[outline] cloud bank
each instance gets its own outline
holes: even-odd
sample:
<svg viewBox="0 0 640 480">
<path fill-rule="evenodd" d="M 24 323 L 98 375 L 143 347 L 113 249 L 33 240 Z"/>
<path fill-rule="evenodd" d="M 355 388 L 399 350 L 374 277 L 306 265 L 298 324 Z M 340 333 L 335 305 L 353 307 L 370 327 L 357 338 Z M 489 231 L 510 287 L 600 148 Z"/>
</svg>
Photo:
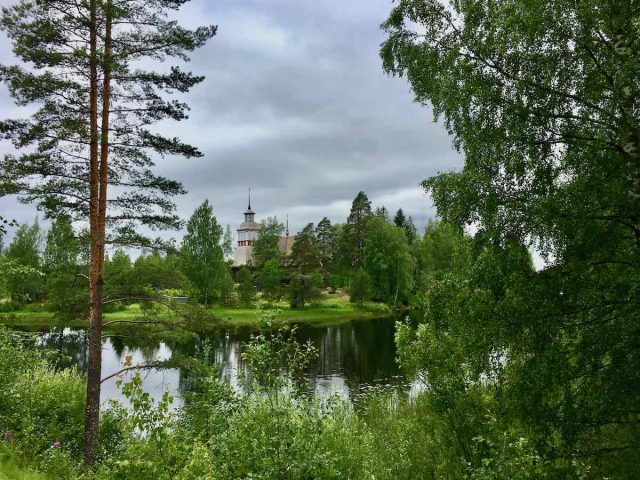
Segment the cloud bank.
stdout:
<svg viewBox="0 0 640 480">
<path fill-rule="evenodd" d="M 220 222 L 235 228 L 242 219 L 248 187 L 252 187 L 252 204 L 258 219 L 274 215 L 283 220 L 287 214 L 293 232 L 327 215 L 333 221 L 344 222 L 357 191 L 364 190 L 375 206 L 385 205 L 392 213 L 401 206 L 422 227 L 435 211 L 419 185 L 427 176 L 461 167 L 461 162 L 442 124 L 433 122 L 431 110 L 415 103 L 406 80 L 385 76 L 377 51 L 385 36 L 378 26 L 385 20 L 393 4 L 378 0 L 246 0 L 193 0 L 175 15 L 185 25 L 218 24 L 218 35 L 193 55 L 188 68 L 207 77 L 185 97 L 192 107 L 188 121 L 161 125 L 157 128 L 199 146 L 205 157 L 191 160 L 168 158 L 158 160 L 157 172 L 183 182 L 189 193 L 177 200 L 179 214 L 185 218 L 205 199 L 212 201 Z M 35 207 L 18 204 L 14 198 L 0 199 L 0 214 L 29 222 L 35 215 Z M 13 103 L 4 87 L 0 87 L 0 104 L 4 118 L 22 114 Z M 15 63 L 6 37 L 1 39 L 0 63 Z M 7 143 L 0 145 L 0 154 L 10 151 Z M 168 236 L 181 237 L 182 232 L 171 232 Z"/>
</svg>

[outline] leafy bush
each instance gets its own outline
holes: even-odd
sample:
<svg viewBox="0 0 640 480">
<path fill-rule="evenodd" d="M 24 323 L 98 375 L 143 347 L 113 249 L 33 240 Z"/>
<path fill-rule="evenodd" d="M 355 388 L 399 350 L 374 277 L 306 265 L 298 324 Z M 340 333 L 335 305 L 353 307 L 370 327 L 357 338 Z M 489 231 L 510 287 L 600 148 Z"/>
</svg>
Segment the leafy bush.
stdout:
<svg viewBox="0 0 640 480">
<path fill-rule="evenodd" d="M 9 301 L 4 301 L 0 302 L 0 313 L 8 313 L 16 311 L 20 309 L 20 303 L 13 300 L 7 300 Z"/>
<path fill-rule="evenodd" d="M 412 398 L 402 393 L 383 391 L 353 397 L 353 404 L 341 398 L 320 399 L 308 395 L 307 385 L 299 382 L 316 353 L 312 347 L 295 341 L 295 330 L 261 334 L 252 338 L 243 355 L 252 375 L 251 392 L 242 396 L 220 381 L 218 367 L 210 365 L 214 354 L 207 344 L 185 365 L 183 380 L 189 387 L 182 410 L 173 411 L 168 393 L 157 401 L 144 391 L 140 374 L 120 385 L 131 406 L 127 409 L 115 402 L 102 414 L 100 463 L 94 471 L 85 470 L 80 463 L 84 401 L 84 379 L 70 370 L 55 371 L 46 363 L 47 356 L 36 350 L 33 337 L 0 330 L 0 433 L 0 470 L 6 466 L 13 478 L 106 480 L 209 479 L 325 479 L 384 480 L 431 478 L 485 480 L 490 479 L 577 478 L 586 465 L 551 461 L 538 452 L 524 430 L 500 423 L 494 413 L 500 406 L 490 385 L 476 384 L 460 392 L 456 386 L 433 388 Z"/>
<path fill-rule="evenodd" d="M 77 456 L 81 452 L 84 417 L 85 382 L 75 371 L 67 370 L 56 372 L 33 347 L 33 339 L 10 333 L 5 330 L 0 330 L 0 383 L 3 387 L 0 391 L 0 430 L 11 434 L 12 438 L 23 445 L 25 453 L 36 455 L 45 451 L 58 441 L 63 450 Z"/>
</svg>

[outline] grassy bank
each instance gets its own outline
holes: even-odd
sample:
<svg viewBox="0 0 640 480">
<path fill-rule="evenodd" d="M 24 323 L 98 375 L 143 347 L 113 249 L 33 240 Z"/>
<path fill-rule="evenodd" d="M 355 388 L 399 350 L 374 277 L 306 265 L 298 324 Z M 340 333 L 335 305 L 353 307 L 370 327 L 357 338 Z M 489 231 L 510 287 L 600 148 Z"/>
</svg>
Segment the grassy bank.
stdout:
<svg viewBox="0 0 640 480">
<path fill-rule="evenodd" d="M 255 307 L 251 308 L 213 306 L 208 310 L 217 320 L 220 325 L 227 327 L 258 327 L 264 323 L 265 319 L 275 319 L 281 322 L 292 323 L 301 323 L 320 326 L 340 323 L 358 319 L 380 318 L 390 315 L 390 310 L 384 305 L 368 302 L 361 306 L 350 303 L 347 296 L 342 294 L 323 294 L 321 299 L 312 303 L 304 309 L 291 309 L 287 302 L 283 301 L 272 305 L 259 301 Z M 46 310 L 40 305 L 31 306 L 9 313 L 0 314 L 0 323 L 9 326 L 37 330 L 60 326 L 82 328 L 87 326 L 86 320 L 80 319 L 60 321 L 54 317 L 53 313 Z M 142 315 L 140 305 L 134 304 L 121 311 L 111 312 L 104 315 L 105 321 L 134 320 Z M 118 328 L 119 324 L 114 324 L 111 328 Z"/>
</svg>

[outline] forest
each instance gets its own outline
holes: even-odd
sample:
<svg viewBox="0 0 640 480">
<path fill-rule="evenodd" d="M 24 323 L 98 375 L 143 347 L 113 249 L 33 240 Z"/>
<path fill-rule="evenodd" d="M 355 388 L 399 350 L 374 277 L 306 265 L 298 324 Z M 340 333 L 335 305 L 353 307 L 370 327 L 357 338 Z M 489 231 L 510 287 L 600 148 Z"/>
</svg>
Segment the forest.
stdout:
<svg viewBox="0 0 640 480">
<path fill-rule="evenodd" d="M 122 248 L 115 248 L 111 255 L 105 255 L 105 313 L 126 317 L 137 307 L 168 302 L 176 298 L 211 311 L 214 316 L 224 311 L 282 307 L 299 310 L 322 306 L 323 299 L 344 291 L 353 305 L 352 311 L 388 314 L 393 309 L 409 308 L 415 295 L 426 283 L 430 266 L 438 254 L 430 245 L 439 236 L 454 236 L 454 229 L 431 222 L 426 228 L 424 237 L 418 235 L 412 219 L 399 209 L 392 219 L 384 206 L 373 209 L 366 193 L 360 191 L 353 201 L 350 214 L 344 224 L 333 224 L 326 216 L 315 225 L 309 222 L 297 235 L 290 254 L 286 255 L 277 245 L 286 227 L 273 216 L 260 222 L 250 264 L 234 270 L 232 266 L 233 238 L 229 227 L 222 229 L 208 200 L 198 207 L 186 224 L 186 232 L 180 245 L 158 250 L 144 251 L 134 259 Z M 17 225 L 11 242 L 0 250 L 0 263 L 6 274 L 0 285 L 0 291 L 4 300 L 0 307 L 4 323 L 36 326 L 81 320 L 87 317 L 88 295 L 87 286 L 77 280 L 89 267 L 89 233 L 85 230 L 75 231 L 71 219 L 61 214 L 44 233 L 37 219 L 33 224 Z"/>
<path fill-rule="evenodd" d="M 2 8 L 0 23 L 20 64 L 0 66 L 0 78 L 25 117 L 0 120 L 0 136 L 16 150 L 0 159 L 0 193 L 37 206 L 51 226 L 45 233 L 38 222 L 16 226 L 3 211 L 2 234 L 13 234 L 0 253 L 0 375 L 0 479 L 487 479 L 637 479 L 640 453 L 640 5 L 636 0 L 591 2 L 496 0 L 492 1 L 396 0 L 383 24 L 380 57 L 384 73 L 408 81 L 414 100 L 443 124 L 464 161 L 462 168 L 427 177 L 422 183 L 438 214 L 420 233 L 405 212 L 373 208 L 364 190 L 358 193 L 343 224 L 324 218 L 300 231 L 290 256 L 282 257 L 275 243 L 285 227 L 274 217 L 262 221 L 254 248 L 254 268 L 230 269 L 231 234 L 218 223 L 212 203 L 205 202 L 188 218 L 180 244 L 153 237 L 153 231 L 182 228 L 173 199 L 188 192 L 183 184 L 154 173 L 156 157 L 200 158 L 199 148 L 151 128 L 162 121 L 187 121 L 187 91 L 206 80 L 177 66 L 153 69 L 154 61 L 188 61 L 190 53 L 216 38 L 217 26 L 185 27 L 168 15 L 183 6 L 185 0 L 21 0 Z M 126 356 L 120 370 L 103 374 L 102 349 L 104 338 L 187 335 L 221 327 L 220 311 L 329 311 L 338 308 L 392 319 L 396 360 L 411 388 L 371 388 L 356 397 L 316 395 L 306 374 L 322 353 L 314 343 L 299 341 L 296 321 L 258 321 L 241 354 L 248 371 L 238 389 L 221 380 L 221 366 L 207 341 L 179 360 L 184 385 L 180 407 L 171 392 L 153 397 L 144 383 L 145 367 Z M 57 350 L 42 347 L 42 333 L 25 327 L 39 312 L 51 326 L 84 325 L 86 368 L 64 365 Z M 113 377 L 124 400 L 101 401 L 101 387 Z"/>
</svg>

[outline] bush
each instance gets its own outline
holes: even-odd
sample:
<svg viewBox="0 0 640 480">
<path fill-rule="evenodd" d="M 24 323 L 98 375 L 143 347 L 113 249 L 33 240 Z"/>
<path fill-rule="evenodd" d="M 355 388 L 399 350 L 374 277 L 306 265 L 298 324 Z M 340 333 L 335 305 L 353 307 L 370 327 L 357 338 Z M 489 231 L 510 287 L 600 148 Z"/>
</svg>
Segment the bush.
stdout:
<svg viewBox="0 0 640 480">
<path fill-rule="evenodd" d="M 7 300 L 9 301 L 4 301 L 0 302 L 0 313 L 9 313 L 14 312 L 20 309 L 21 304 L 13 300 Z"/>
<path fill-rule="evenodd" d="M 370 298 L 371 281 L 369 275 L 364 269 L 360 268 L 351 281 L 350 288 L 349 287 L 350 301 L 353 303 L 358 303 L 362 306 L 363 303 Z"/>
<path fill-rule="evenodd" d="M 26 454 L 37 455 L 46 451 L 56 442 L 60 442 L 61 448 L 72 455 L 79 455 L 81 451 L 84 420 L 85 381 L 74 371 L 68 370 L 56 372 L 33 347 L 33 338 L 23 338 L 4 330 L 0 330 L 0 383 L 3 387 L 0 391 L 0 431 L 9 432 L 14 440 L 22 444 Z"/>
</svg>

